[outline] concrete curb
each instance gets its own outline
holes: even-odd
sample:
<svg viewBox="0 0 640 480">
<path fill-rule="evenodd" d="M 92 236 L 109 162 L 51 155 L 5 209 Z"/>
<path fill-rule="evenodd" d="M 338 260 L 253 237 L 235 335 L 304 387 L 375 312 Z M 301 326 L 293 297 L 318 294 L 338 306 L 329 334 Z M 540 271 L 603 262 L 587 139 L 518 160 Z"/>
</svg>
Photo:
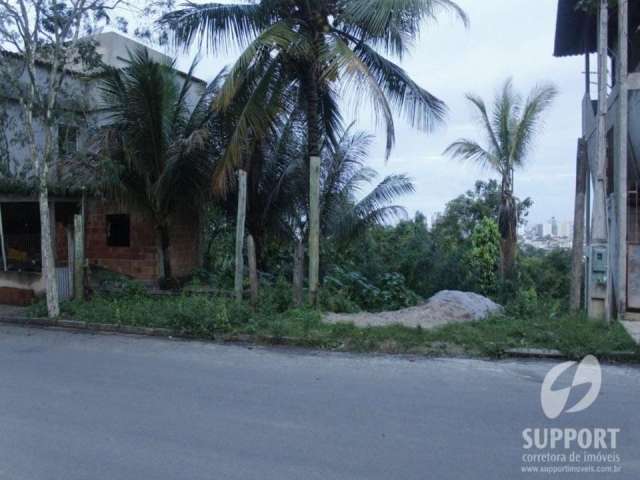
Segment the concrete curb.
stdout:
<svg viewBox="0 0 640 480">
<path fill-rule="evenodd" d="M 113 324 L 95 323 L 65 319 L 52 319 L 40 317 L 0 316 L 0 324 L 28 327 L 49 328 L 55 328 L 73 331 L 98 334 L 103 333 L 133 335 L 166 338 L 175 338 L 194 341 L 218 341 L 229 343 L 284 345 L 300 345 L 305 343 L 303 338 L 280 337 L 261 335 L 239 334 L 224 334 L 214 339 L 208 339 L 178 332 L 170 329 L 162 328 L 140 327 Z"/>
<path fill-rule="evenodd" d="M 558 350 L 548 349 L 526 348 L 515 348 L 505 350 L 505 354 L 511 357 L 520 358 L 538 358 L 559 359 L 567 357 L 563 353 Z"/>
<path fill-rule="evenodd" d="M 524 348 L 518 348 L 514 349 L 508 349 L 504 352 L 506 356 L 511 358 L 550 359 L 560 360 L 565 359 L 571 359 L 569 355 L 565 354 L 558 350 L 550 349 Z M 630 351 L 616 351 L 597 356 L 602 359 L 616 361 L 640 360 L 640 354 Z"/>
<path fill-rule="evenodd" d="M 5 324 L 29 327 L 62 328 L 72 330 L 99 333 L 116 333 L 145 336 L 166 337 L 176 336 L 172 330 L 168 329 L 128 326 L 112 324 L 93 323 L 66 319 L 52 319 L 37 317 L 18 317 L 8 316 L 6 317 L 0 317 L 0 323 Z"/>
</svg>

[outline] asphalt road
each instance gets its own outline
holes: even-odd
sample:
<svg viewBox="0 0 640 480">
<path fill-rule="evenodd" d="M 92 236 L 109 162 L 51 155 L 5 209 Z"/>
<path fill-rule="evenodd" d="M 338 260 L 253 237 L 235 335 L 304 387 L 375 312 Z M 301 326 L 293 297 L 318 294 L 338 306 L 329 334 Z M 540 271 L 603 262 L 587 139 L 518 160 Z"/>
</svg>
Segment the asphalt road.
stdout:
<svg viewBox="0 0 640 480">
<path fill-rule="evenodd" d="M 621 428 L 615 453 L 620 456 L 621 474 L 594 474 L 587 478 L 640 479 L 640 368 L 605 366 L 602 393 L 591 409 L 552 421 L 544 418 L 539 401 L 541 381 L 553 363 L 537 362 L 487 362 L 471 360 L 434 360 L 344 355 L 180 342 L 120 336 L 101 336 L 0 326 L 0 478 L 13 480 L 228 479 L 248 480 L 331 479 L 485 479 L 544 478 L 548 475 L 522 473 L 523 429 L 541 427 L 594 427 Z M 573 474 L 562 474 L 554 478 L 574 478 Z"/>
</svg>

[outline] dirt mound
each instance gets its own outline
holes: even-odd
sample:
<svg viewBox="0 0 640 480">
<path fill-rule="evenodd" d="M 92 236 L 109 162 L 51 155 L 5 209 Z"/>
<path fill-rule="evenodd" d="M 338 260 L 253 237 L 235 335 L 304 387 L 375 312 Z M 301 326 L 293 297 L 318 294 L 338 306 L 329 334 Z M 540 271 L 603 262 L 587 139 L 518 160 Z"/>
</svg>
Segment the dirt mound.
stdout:
<svg viewBox="0 0 640 480">
<path fill-rule="evenodd" d="M 372 326 L 383 326 L 397 324 L 414 328 L 419 326 L 426 329 L 433 328 L 451 323 L 456 323 L 480 320 L 502 311 L 502 307 L 484 296 L 473 293 L 456 291 L 441 291 L 429 299 L 425 304 L 414 307 L 392 312 L 348 314 L 327 314 L 323 320 L 328 323 L 338 323 L 342 322 L 351 323 L 361 327 Z"/>
</svg>

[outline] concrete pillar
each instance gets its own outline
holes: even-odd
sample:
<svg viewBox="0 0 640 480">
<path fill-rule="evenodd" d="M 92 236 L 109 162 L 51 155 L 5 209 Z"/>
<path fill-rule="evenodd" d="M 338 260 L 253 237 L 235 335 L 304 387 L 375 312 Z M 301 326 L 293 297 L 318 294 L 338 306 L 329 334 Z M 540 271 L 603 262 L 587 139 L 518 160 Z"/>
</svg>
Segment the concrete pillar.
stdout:
<svg viewBox="0 0 640 480">
<path fill-rule="evenodd" d="M 7 272 L 8 268 L 7 255 L 7 251 L 5 241 L 4 226 L 3 221 L 2 208 L 2 204 L 0 204 L 0 246 L 2 257 L 2 261 L 3 271 Z"/>
<path fill-rule="evenodd" d="M 581 296 L 583 284 L 584 267 L 583 263 L 584 253 L 585 225 L 585 209 L 587 181 L 587 148 L 584 140 L 580 139 L 578 143 L 578 148 L 576 170 L 576 184 L 574 214 L 574 224 L 572 258 L 571 285 L 570 294 L 570 307 L 572 311 L 576 312 L 581 309 Z"/>
<path fill-rule="evenodd" d="M 235 256 L 235 278 L 234 285 L 235 297 L 237 301 L 242 301 L 243 295 L 244 267 L 244 252 L 245 230 L 246 211 L 247 199 L 247 172 L 243 170 L 239 170 L 238 175 L 238 201 L 237 214 L 236 233 Z"/>
<path fill-rule="evenodd" d="M 70 259 L 73 258 L 74 297 L 77 300 L 83 300 L 85 287 L 84 281 L 85 267 L 85 255 L 84 232 L 84 219 L 82 215 L 74 215 L 73 242 L 73 251 L 69 253 Z"/>
<path fill-rule="evenodd" d="M 628 28 L 629 22 L 628 18 L 629 8 L 628 0 L 618 0 L 618 28 L 619 32 L 618 45 L 618 76 L 619 102 L 616 135 L 617 150 L 616 161 L 616 207 L 618 232 L 617 233 L 617 263 L 618 281 L 616 295 L 618 317 L 622 318 L 625 314 L 627 302 L 627 227 L 628 157 L 629 119 L 629 97 L 627 84 L 628 78 Z"/>
<path fill-rule="evenodd" d="M 588 313 L 591 318 L 607 319 L 610 312 L 608 302 L 610 281 L 608 265 L 596 275 L 594 269 L 600 264 L 605 265 L 608 257 L 608 242 L 606 200 L 606 175 L 607 153 L 606 125 L 608 105 L 608 23 L 609 19 L 608 10 L 608 0 L 601 0 L 599 8 L 598 55 L 598 98 L 596 171 L 592 172 L 595 180 L 593 200 L 592 237 L 592 242 L 589 255 L 591 268 Z"/>
<path fill-rule="evenodd" d="M 321 158 L 318 156 L 310 156 L 310 199 L 309 222 L 309 296 L 310 304 L 315 307 L 318 305 L 319 283 L 320 243 L 320 176 Z"/>
</svg>

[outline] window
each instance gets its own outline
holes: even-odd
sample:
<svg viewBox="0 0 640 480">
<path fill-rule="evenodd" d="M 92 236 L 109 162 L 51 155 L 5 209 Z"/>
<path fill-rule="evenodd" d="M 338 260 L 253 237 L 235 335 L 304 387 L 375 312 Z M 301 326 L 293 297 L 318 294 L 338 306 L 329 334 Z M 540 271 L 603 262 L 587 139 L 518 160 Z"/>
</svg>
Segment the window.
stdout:
<svg viewBox="0 0 640 480">
<path fill-rule="evenodd" d="M 73 155 L 77 152 L 78 128 L 76 127 L 65 125 L 58 125 L 58 152 L 60 157 L 65 157 Z"/>
<path fill-rule="evenodd" d="M 114 214 L 106 216 L 107 236 L 107 245 L 111 247 L 130 247 L 130 217 L 126 214 Z"/>
</svg>

